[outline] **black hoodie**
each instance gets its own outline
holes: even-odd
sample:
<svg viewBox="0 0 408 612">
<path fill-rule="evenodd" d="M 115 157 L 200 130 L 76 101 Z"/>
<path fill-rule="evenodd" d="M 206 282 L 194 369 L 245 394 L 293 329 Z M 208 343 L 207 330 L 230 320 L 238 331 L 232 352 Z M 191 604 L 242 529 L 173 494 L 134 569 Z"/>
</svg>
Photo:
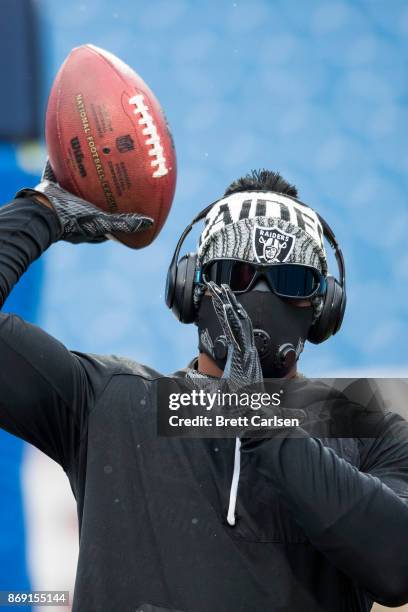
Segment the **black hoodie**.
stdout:
<svg viewBox="0 0 408 612">
<path fill-rule="evenodd" d="M 84 612 L 178 611 L 187 612 L 369 611 L 373 600 L 392 606 L 408 602 L 408 423 L 396 414 L 387 413 L 377 438 L 273 438 L 241 450 L 234 439 L 194 439 L 157 436 L 157 392 L 160 375 L 152 369 L 124 359 L 71 352 L 45 332 L 13 315 L 0 314 L 0 426 L 34 445 L 63 466 L 77 502 L 80 531 L 80 548 L 73 610 Z M 20 199 L 0 209 L 0 294 L 2 304 L 21 273 L 56 239 L 57 223 L 52 211 L 27 199 Z M 239 464 L 240 470 L 233 512 L 236 521 L 226 521 L 231 504 L 231 485 Z"/>
</svg>

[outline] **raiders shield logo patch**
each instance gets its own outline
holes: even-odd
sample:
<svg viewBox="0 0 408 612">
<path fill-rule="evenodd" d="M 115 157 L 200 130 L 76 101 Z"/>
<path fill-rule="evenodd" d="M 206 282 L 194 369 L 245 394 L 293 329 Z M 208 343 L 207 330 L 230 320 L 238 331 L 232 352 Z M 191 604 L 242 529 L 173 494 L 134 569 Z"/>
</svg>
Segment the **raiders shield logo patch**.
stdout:
<svg viewBox="0 0 408 612">
<path fill-rule="evenodd" d="M 295 236 L 284 231 L 275 226 L 271 227 L 267 227 L 255 226 L 253 234 L 253 251 L 258 262 L 263 263 L 283 263 L 287 260 L 293 249 L 295 242 Z"/>
</svg>

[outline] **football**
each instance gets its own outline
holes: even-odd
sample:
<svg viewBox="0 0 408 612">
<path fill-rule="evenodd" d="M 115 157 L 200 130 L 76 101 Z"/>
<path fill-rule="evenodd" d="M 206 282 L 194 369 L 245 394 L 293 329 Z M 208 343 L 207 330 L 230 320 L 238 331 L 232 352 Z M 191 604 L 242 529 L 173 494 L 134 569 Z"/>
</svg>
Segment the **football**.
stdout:
<svg viewBox="0 0 408 612">
<path fill-rule="evenodd" d="M 67 190 L 108 212 L 138 212 L 154 218 L 154 226 L 133 235 L 118 234 L 114 237 L 132 248 L 142 248 L 151 243 L 160 231 L 168 215 L 174 196 L 177 170 L 174 143 L 165 117 L 157 99 L 145 82 L 126 64 L 111 53 L 87 43 L 72 50 L 57 74 L 50 93 L 46 116 L 46 142 L 51 166 L 60 185 Z"/>
</svg>

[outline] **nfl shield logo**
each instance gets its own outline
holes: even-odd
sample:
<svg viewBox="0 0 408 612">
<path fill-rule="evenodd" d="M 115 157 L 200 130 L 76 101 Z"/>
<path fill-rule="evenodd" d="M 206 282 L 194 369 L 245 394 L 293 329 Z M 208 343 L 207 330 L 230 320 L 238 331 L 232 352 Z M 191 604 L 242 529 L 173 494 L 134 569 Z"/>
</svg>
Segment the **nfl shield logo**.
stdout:
<svg viewBox="0 0 408 612">
<path fill-rule="evenodd" d="M 253 234 L 253 249 L 257 261 L 261 263 L 281 263 L 286 262 L 292 251 L 295 243 L 295 236 L 284 231 L 275 226 L 271 227 L 267 227 L 255 226 Z"/>
</svg>

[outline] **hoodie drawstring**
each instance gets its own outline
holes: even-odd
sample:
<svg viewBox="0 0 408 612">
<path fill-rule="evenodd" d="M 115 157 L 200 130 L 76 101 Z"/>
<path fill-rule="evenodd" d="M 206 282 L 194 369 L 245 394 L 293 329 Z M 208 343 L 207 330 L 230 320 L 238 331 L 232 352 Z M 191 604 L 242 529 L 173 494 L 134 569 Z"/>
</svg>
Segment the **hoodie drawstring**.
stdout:
<svg viewBox="0 0 408 612">
<path fill-rule="evenodd" d="M 235 446 L 234 463 L 233 474 L 232 478 L 230 491 L 229 504 L 227 516 L 227 521 L 230 526 L 235 526 L 236 519 L 235 515 L 238 489 L 240 474 L 240 466 L 241 454 L 240 452 L 241 442 L 239 438 L 236 438 Z"/>
</svg>

